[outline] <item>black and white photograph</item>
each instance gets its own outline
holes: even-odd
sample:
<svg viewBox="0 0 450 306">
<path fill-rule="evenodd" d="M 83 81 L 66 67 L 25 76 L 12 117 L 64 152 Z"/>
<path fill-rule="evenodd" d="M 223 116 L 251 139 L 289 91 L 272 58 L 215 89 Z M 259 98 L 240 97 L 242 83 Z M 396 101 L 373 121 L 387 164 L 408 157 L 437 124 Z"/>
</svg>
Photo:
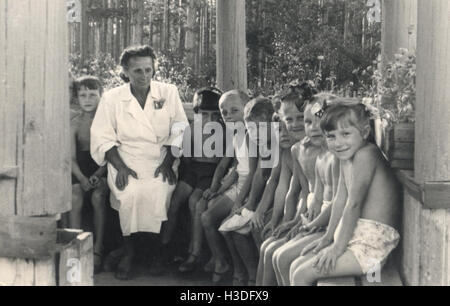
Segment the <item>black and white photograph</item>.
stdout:
<svg viewBox="0 0 450 306">
<path fill-rule="evenodd" d="M 264 304 L 283 301 L 280 287 L 305 286 L 337 287 L 450 286 L 450 0 L 0 0 L 0 286 L 165 287 L 151 291 L 177 304 L 230 304 L 241 302 Z"/>
</svg>

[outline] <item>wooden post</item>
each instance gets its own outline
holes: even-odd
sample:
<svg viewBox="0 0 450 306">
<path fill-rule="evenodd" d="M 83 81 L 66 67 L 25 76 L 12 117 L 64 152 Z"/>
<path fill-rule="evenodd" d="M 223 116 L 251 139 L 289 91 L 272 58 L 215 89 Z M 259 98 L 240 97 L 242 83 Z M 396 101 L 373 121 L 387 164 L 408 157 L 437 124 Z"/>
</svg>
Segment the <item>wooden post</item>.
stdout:
<svg viewBox="0 0 450 306">
<path fill-rule="evenodd" d="M 218 0 L 217 3 L 217 52 L 217 86 L 223 90 L 240 89 L 247 92 L 247 59 L 246 36 L 245 13 L 245 0 Z"/>
<path fill-rule="evenodd" d="M 89 19 L 87 13 L 88 4 L 89 0 L 80 0 L 81 6 L 81 32 L 80 30 L 81 36 L 81 57 L 82 61 L 86 60 L 88 58 L 89 48 Z"/>
<path fill-rule="evenodd" d="M 399 48 L 406 48 L 411 51 L 416 51 L 417 12 L 417 0 L 383 0 L 382 5 L 382 43 L 382 65 L 384 65 L 388 62 L 394 60 L 394 56 L 398 51 Z"/>
<path fill-rule="evenodd" d="M 29 257 L 38 256 L 43 252 L 34 249 L 31 235 L 42 235 L 40 246 L 48 245 L 56 239 L 49 234 L 56 230 L 56 220 L 41 230 L 39 216 L 52 215 L 66 212 L 71 209 L 71 187 L 70 176 L 71 170 L 68 79 L 67 63 L 68 57 L 67 30 L 67 10 L 65 1 L 56 1 L 50 5 L 45 1 L 25 0 L 0 1 L 0 169 L 0 211 L 3 216 L 8 216 L 8 222 L 2 220 L 1 225 L 11 224 L 1 236 L 2 256 L 13 256 L 14 247 L 23 248 L 23 256 Z M 0 284 L 19 285 L 54 285 L 56 281 L 53 259 L 43 260 L 20 259 L 18 255 L 16 259 L 0 258 Z M 25 231 L 19 231 L 21 227 L 13 215 L 18 215 L 32 223 L 36 222 L 37 227 L 24 227 Z M 28 233 L 36 228 L 40 228 L 36 232 Z"/>
<path fill-rule="evenodd" d="M 417 88 L 416 121 L 415 179 L 419 184 L 430 181 L 450 181 L 450 145 L 449 141 L 450 133 L 450 124 L 448 120 L 450 116 L 450 89 L 448 85 L 450 81 L 450 2 L 446 0 L 418 0 L 417 63 Z M 420 223 L 419 262 L 414 263 L 420 267 L 418 280 L 420 285 L 450 285 L 450 239 L 449 235 L 450 225 L 450 211 L 442 210 L 421 210 L 420 217 Z"/>
</svg>

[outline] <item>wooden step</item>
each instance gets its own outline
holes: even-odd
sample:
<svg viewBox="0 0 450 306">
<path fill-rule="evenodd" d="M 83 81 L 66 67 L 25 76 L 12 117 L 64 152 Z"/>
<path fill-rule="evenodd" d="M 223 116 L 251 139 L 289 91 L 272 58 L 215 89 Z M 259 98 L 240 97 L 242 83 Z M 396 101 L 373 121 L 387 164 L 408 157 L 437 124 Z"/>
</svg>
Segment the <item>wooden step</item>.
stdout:
<svg viewBox="0 0 450 306">
<path fill-rule="evenodd" d="M 370 282 L 366 276 L 362 276 L 360 279 L 362 287 L 363 286 L 403 286 L 403 284 L 399 273 L 397 268 L 394 264 L 389 261 L 386 265 L 382 270 L 380 274 L 380 282 L 374 281 Z"/>
<path fill-rule="evenodd" d="M 339 277 L 335 278 L 329 278 L 323 279 L 318 281 L 317 286 L 356 286 L 356 278 L 354 277 Z"/>
</svg>

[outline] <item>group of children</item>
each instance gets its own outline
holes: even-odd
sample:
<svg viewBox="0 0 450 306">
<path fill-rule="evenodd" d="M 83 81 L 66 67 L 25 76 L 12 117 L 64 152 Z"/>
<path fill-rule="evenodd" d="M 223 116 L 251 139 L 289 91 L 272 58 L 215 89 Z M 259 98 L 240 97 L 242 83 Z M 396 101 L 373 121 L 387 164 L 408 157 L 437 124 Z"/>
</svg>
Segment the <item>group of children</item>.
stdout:
<svg viewBox="0 0 450 306">
<path fill-rule="evenodd" d="M 190 239 L 187 258 L 177 267 L 181 273 L 191 272 L 199 268 L 201 255 L 207 245 L 211 256 L 202 269 L 212 274 L 212 282 L 219 285 L 231 273 L 234 285 L 313 285 L 318 279 L 338 276 L 361 275 L 371 272 L 376 267 L 382 267 L 391 251 L 396 247 L 400 237 L 397 230 L 399 207 L 398 183 L 388 163 L 377 146 L 372 142 L 371 111 L 359 101 L 339 97 L 326 93 L 317 93 L 305 83 L 289 88 L 275 104 L 272 99 L 261 97 L 250 99 L 247 94 L 239 90 L 233 90 L 223 93 L 215 88 L 207 88 L 197 91 L 193 101 L 195 120 L 185 132 L 178 182 L 171 199 L 167 220 L 161 228 L 161 243 L 165 249 L 174 239 L 175 230 L 179 223 L 180 207 L 188 204 L 190 212 Z M 102 87 L 96 78 L 86 77 L 76 81 L 75 90 L 82 113 L 72 119 L 73 193 L 73 210 L 69 213 L 69 227 L 79 228 L 83 200 L 88 193 L 94 208 L 95 238 L 95 265 L 98 271 L 102 262 L 107 186 L 104 179 L 106 169 L 95 165 L 89 155 L 89 128 L 102 92 Z M 213 154 L 204 150 L 212 139 L 218 140 L 213 147 Z"/>
</svg>

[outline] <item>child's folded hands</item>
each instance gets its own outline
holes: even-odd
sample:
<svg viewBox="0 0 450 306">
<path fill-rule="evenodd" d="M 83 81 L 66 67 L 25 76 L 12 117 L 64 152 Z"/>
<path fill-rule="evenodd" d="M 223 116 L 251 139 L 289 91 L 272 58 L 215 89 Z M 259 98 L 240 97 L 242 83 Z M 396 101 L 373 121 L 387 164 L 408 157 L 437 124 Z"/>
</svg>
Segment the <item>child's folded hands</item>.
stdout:
<svg viewBox="0 0 450 306">
<path fill-rule="evenodd" d="M 97 187 L 100 182 L 100 180 L 98 176 L 94 175 L 92 175 L 89 179 L 90 184 L 95 188 L 96 187 Z"/>
<path fill-rule="evenodd" d="M 93 186 L 88 178 L 84 177 L 84 178 L 80 180 L 80 184 L 82 189 L 83 189 L 83 191 L 87 192 L 94 188 L 94 186 Z"/>
</svg>

